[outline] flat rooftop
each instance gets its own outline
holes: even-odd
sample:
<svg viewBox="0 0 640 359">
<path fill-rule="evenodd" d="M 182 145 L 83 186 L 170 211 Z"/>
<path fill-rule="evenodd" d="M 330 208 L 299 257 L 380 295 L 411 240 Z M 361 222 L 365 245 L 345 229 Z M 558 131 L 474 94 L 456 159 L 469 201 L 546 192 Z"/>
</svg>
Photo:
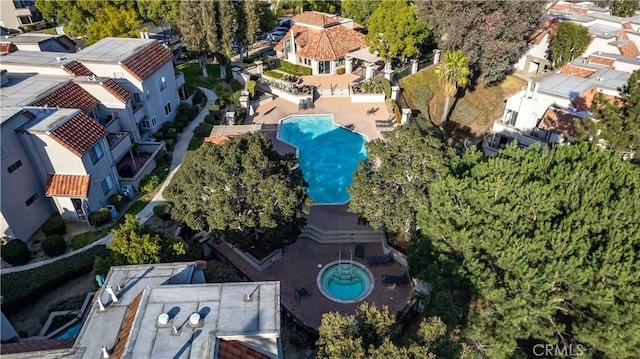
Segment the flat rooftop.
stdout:
<svg viewBox="0 0 640 359">
<path fill-rule="evenodd" d="M 28 131 L 32 133 L 45 133 L 59 127 L 65 120 L 81 111 L 77 109 L 57 108 L 39 108 L 35 107 L 31 108 L 23 108 L 36 116 L 36 117 L 28 121 L 19 127 L 18 130 Z"/>
<path fill-rule="evenodd" d="M 553 74 L 540 81 L 539 92 L 570 99 L 582 93 L 594 85 L 593 80 L 561 74 Z"/>
<path fill-rule="evenodd" d="M 5 75 L 9 80 L 7 84 L 3 85 L 0 89 L 0 105 L 3 107 L 15 107 L 26 106 L 37 100 L 38 98 L 60 85 L 71 80 L 69 77 L 61 76 L 14 73 L 9 73 Z"/>
<path fill-rule="evenodd" d="M 564 13 L 558 14 L 560 15 L 559 17 L 567 20 L 579 22 L 586 23 L 595 21 L 595 19 L 587 15 L 580 14 L 576 13 L 566 13 L 562 12 Z"/>
<path fill-rule="evenodd" d="M 75 54 L 60 52 L 32 51 L 25 51 L 19 50 L 2 56 L 1 61 L 3 63 L 40 66 L 51 66 L 60 67 L 71 60 L 70 56 L 75 56 Z"/>
<path fill-rule="evenodd" d="M 217 339 L 222 338 L 242 341 L 247 337 L 260 337 L 263 349 L 271 353 L 278 353 L 277 339 L 280 332 L 280 289 L 279 282 L 241 282 L 194 285 L 160 286 L 147 288 L 141 300 L 137 315 L 123 354 L 124 358 L 212 358 Z M 171 311 L 175 312 L 169 326 L 161 327 L 157 324 L 158 315 Z M 192 313 L 199 313 L 202 319 L 199 326 L 193 327 L 188 321 Z M 245 301 L 244 296 L 253 292 L 252 300 Z M 178 334 L 173 334 L 172 324 L 178 329 Z"/>
<path fill-rule="evenodd" d="M 592 54 L 592 55 L 605 57 L 613 59 L 616 61 L 640 66 L 640 57 L 635 57 L 625 56 L 620 54 L 614 53 L 609 53 L 598 51 L 593 53 Z"/>
<path fill-rule="evenodd" d="M 152 39 L 143 39 L 145 40 L 130 38 L 105 38 L 92 45 L 87 47 L 79 52 L 70 55 L 75 59 L 81 62 L 85 61 L 90 62 L 97 62 L 116 63 L 124 60 L 150 44 L 157 41 Z"/>
<path fill-rule="evenodd" d="M 618 28 L 610 26 L 599 24 L 588 25 L 587 28 L 590 34 L 597 37 L 607 39 L 616 37 L 621 28 Z"/>
<path fill-rule="evenodd" d="M 47 40 L 54 39 L 65 35 L 57 35 L 38 33 L 23 33 L 25 34 L 20 34 L 7 39 L 15 44 L 36 44 Z"/>
<path fill-rule="evenodd" d="M 601 88 L 605 88 L 613 90 L 616 90 L 626 85 L 629 78 L 630 77 L 630 73 L 622 71 L 613 70 L 608 68 L 604 68 L 599 70 L 588 78 L 592 80 L 595 85 Z"/>
</svg>

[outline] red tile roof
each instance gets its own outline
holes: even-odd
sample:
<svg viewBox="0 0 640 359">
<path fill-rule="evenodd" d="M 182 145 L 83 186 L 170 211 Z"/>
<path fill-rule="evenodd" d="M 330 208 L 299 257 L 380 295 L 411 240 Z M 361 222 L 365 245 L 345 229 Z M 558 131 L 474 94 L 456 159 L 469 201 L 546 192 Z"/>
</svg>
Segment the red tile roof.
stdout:
<svg viewBox="0 0 640 359">
<path fill-rule="evenodd" d="M 0 55 L 4 55 L 12 52 L 15 50 L 15 46 L 10 42 L 0 42 Z"/>
<path fill-rule="evenodd" d="M 534 44 L 536 45 L 541 43 L 545 38 L 547 34 L 547 32 L 543 30 L 537 30 L 530 38 L 529 42 L 530 44 Z"/>
<path fill-rule="evenodd" d="M 35 341 L 21 341 L 14 343 L 6 343 L 0 345 L 0 353 L 4 355 L 20 353 L 25 353 L 41 351 L 72 348 L 75 342 L 75 338 L 61 340 L 54 339 Z"/>
<path fill-rule="evenodd" d="M 571 12 L 576 13 L 585 14 L 587 13 L 587 9 L 586 8 L 576 7 L 572 5 L 557 4 L 553 4 L 552 9 L 561 11 L 566 12 Z"/>
<path fill-rule="evenodd" d="M 108 130 L 94 119 L 85 114 L 80 112 L 68 120 L 58 127 L 51 131 L 50 136 L 65 147 L 78 156 L 82 156 L 85 153 L 99 141 L 103 137 L 108 133 Z M 109 149 L 103 149 L 104 152 Z"/>
<path fill-rule="evenodd" d="M 90 175 L 71 175 L 51 174 L 48 178 L 46 188 L 46 195 L 50 197 L 54 196 L 73 197 L 81 197 L 85 198 L 88 197 L 88 193 L 90 181 Z"/>
<path fill-rule="evenodd" d="M 126 103 L 132 96 L 132 94 L 114 80 L 110 78 L 111 79 L 101 82 L 101 85 L 116 98 L 123 103 Z"/>
<path fill-rule="evenodd" d="M 46 95 L 46 96 L 32 103 L 33 106 L 45 106 L 78 109 L 86 111 L 99 103 L 98 100 L 80 86 L 70 81 Z"/>
<path fill-rule="evenodd" d="M 545 112 L 538 126 L 539 128 L 564 134 L 568 134 L 571 136 L 576 136 L 575 123 L 576 120 L 582 120 L 581 117 L 561 109 L 553 107 L 549 107 Z"/>
<path fill-rule="evenodd" d="M 620 40 L 629 40 L 628 36 L 626 32 L 621 30 L 622 31 L 618 31 L 617 35 L 617 39 Z"/>
<path fill-rule="evenodd" d="M 620 52 L 623 56 L 635 57 L 640 56 L 640 51 L 634 42 L 629 41 L 628 43 L 618 45 L 618 48 Z"/>
<path fill-rule="evenodd" d="M 586 78 L 595 73 L 597 71 L 590 69 L 588 69 L 568 64 L 561 66 L 559 73 L 577 77 Z"/>
<path fill-rule="evenodd" d="M 159 42 L 154 41 L 154 42 L 145 47 L 141 50 L 130 56 L 121 62 L 122 66 L 138 80 L 142 81 L 148 77 L 168 61 L 173 60 L 173 55 L 170 50 L 161 45 Z"/>
<path fill-rule="evenodd" d="M 627 30 L 633 30 L 633 29 L 630 22 L 626 22 L 622 24 L 622 27 Z"/>
<path fill-rule="evenodd" d="M 82 64 L 74 60 L 63 65 L 63 69 L 68 73 L 73 76 L 90 76 L 94 75 L 92 71 L 91 71 L 86 67 Z"/>
<path fill-rule="evenodd" d="M 612 59 L 595 55 L 591 54 L 593 55 L 589 55 L 587 59 L 589 63 L 592 63 L 601 65 L 605 65 L 613 69 L 613 68 L 615 61 L 616 60 Z"/>
<path fill-rule="evenodd" d="M 130 305 L 126 309 L 124 317 L 121 323 L 115 345 L 111 354 L 111 358 L 119 359 L 121 358 L 125 348 L 127 342 L 131 333 L 135 317 L 138 311 L 139 306 L 142 296 L 143 292 L 140 292 L 132 301 Z"/>
<path fill-rule="evenodd" d="M 303 57 L 316 60 L 334 60 L 342 57 L 351 52 L 366 46 L 364 40 L 364 35 L 356 31 L 343 26 L 335 26 L 320 30 L 294 25 L 293 29 L 295 41 L 297 46 L 296 51 L 297 55 Z M 276 51 L 283 51 L 284 47 L 284 42 L 290 39 L 290 35 L 282 39 L 274 48 Z"/>
<path fill-rule="evenodd" d="M 270 357 L 246 346 L 240 342 L 237 341 L 220 339 L 219 343 L 218 352 L 218 359 L 268 359 Z"/>
<path fill-rule="evenodd" d="M 311 11 L 306 11 L 293 17 L 292 20 L 296 23 L 301 23 L 323 27 L 328 27 L 326 26 L 337 24 L 340 18 L 336 15 L 327 14 L 319 12 Z"/>
</svg>

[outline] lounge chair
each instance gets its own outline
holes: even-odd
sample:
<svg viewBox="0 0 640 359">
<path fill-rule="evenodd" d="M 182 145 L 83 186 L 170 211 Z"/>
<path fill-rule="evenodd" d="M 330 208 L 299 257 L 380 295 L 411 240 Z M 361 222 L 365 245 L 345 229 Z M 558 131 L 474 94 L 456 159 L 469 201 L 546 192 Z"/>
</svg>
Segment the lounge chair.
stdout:
<svg viewBox="0 0 640 359">
<path fill-rule="evenodd" d="M 364 258 L 364 246 L 361 244 L 356 244 L 355 247 L 355 254 L 354 252 L 355 257 Z"/>
<path fill-rule="evenodd" d="M 384 265 L 393 263 L 393 257 L 390 253 L 385 255 L 379 256 L 373 256 L 367 257 L 367 258 L 369 265 L 373 266 Z"/>
<path fill-rule="evenodd" d="M 301 298 L 306 296 L 310 296 L 309 292 L 303 287 L 296 289 L 294 293 L 294 298 L 299 302 Z"/>
<path fill-rule="evenodd" d="M 405 271 L 403 274 L 399 275 L 382 275 L 381 277 L 383 285 L 384 286 L 389 286 L 394 285 L 403 286 L 408 284 L 409 282 L 409 277 L 407 272 Z"/>
</svg>

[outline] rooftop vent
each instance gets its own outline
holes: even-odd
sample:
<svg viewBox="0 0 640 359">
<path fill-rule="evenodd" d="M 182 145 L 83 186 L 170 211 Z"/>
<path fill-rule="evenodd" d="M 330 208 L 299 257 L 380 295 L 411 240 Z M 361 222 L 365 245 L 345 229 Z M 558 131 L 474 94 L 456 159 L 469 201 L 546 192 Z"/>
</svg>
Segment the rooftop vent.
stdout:
<svg viewBox="0 0 640 359">
<path fill-rule="evenodd" d="M 169 316 L 167 313 L 163 313 L 158 316 L 157 322 L 159 326 L 167 326 L 169 322 Z"/>
<path fill-rule="evenodd" d="M 110 355 L 108 351 L 106 346 L 102 346 L 101 348 L 102 354 L 102 358 L 106 359 L 110 358 Z"/>
<path fill-rule="evenodd" d="M 113 286 L 108 286 L 106 289 L 107 292 L 110 296 L 112 300 L 112 302 L 118 302 L 118 299 L 112 287 Z"/>
<path fill-rule="evenodd" d="M 198 312 L 194 312 L 194 313 L 190 315 L 188 322 L 189 326 L 193 327 L 197 327 L 202 326 L 202 319 L 199 313 Z"/>
</svg>

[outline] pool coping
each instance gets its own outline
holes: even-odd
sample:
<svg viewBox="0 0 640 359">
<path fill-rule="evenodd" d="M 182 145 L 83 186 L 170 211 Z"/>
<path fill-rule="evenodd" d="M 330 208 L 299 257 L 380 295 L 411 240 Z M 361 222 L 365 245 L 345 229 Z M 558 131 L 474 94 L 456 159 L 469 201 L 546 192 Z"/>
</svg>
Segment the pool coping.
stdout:
<svg viewBox="0 0 640 359">
<path fill-rule="evenodd" d="M 316 279 L 317 286 L 319 290 L 326 298 L 330 300 L 338 303 L 349 304 L 360 302 L 366 299 L 372 293 L 375 286 L 375 279 L 372 272 L 365 265 L 354 260 L 336 260 L 326 264 L 322 266 L 322 268 L 319 272 Z M 362 294 L 354 299 L 346 300 L 335 298 L 331 296 L 326 293 L 322 286 L 322 276 L 326 271 L 330 267 L 337 264 L 343 264 L 346 263 L 351 263 L 356 266 L 364 270 L 369 278 L 370 285 L 368 289 Z"/>
<path fill-rule="evenodd" d="M 292 117 L 310 117 L 327 116 L 331 118 L 332 125 L 357 134 L 363 137 L 365 141 L 365 144 L 369 142 L 368 136 L 342 125 L 335 122 L 333 114 L 292 114 L 282 118 L 278 121 L 278 125 L 276 133 L 276 139 L 294 148 L 295 152 L 296 158 L 300 159 L 299 152 L 299 147 L 281 138 L 280 133 L 281 126 L 283 122 L 288 120 Z M 320 205 L 344 205 L 350 202 L 350 200 L 343 202 L 318 203 L 314 202 L 311 206 Z"/>
</svg>

